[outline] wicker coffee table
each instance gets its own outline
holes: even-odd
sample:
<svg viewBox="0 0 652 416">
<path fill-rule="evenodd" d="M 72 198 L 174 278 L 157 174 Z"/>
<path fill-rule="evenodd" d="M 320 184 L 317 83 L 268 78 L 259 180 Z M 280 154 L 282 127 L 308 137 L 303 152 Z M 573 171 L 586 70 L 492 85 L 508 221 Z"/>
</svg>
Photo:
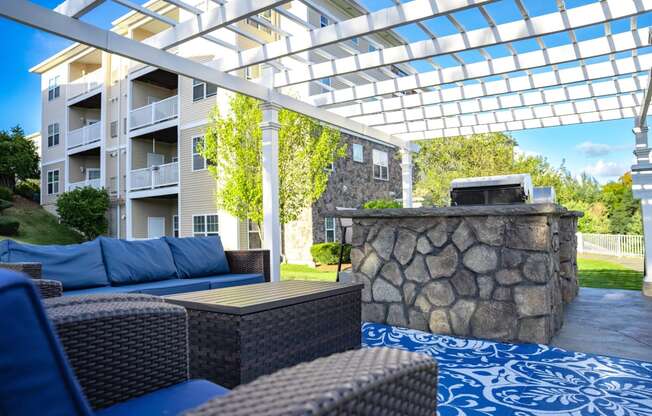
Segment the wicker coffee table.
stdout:
<svg viewBox="0 0 652 416">
<path fill-rule="evenodd" d="M 262 375 L 271 373 L 283 368 L 338 352 L 361 347 L 361 285 L 330 282 L 284 281 L 241 286 L 173 295 L 164 297 L 169 302 L 183 306 L 187 309 L 189 320 L 190 368 L 191 377 L 207 379 L 229 388 L 249 382 Z"/>
</svg>

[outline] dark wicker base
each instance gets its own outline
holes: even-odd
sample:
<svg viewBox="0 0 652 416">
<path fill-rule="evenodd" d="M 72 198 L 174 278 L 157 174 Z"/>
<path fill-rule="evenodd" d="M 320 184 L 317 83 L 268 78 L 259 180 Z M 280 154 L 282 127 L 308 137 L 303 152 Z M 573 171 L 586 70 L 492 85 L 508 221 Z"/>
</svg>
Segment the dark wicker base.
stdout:
<svg viewBox="0 0 652 416">
<path fill-rule="evenodd" d="M 360 290 L 297 304 L 244 315 L 233 315 L 188 308 L 190 355 L 190 373 L 192 378 L 204 378 L 229 388 L 252 381 L 258 377 L 297 364 L 335 353 L 361 347 L 361 313 Z"/>
</svg>

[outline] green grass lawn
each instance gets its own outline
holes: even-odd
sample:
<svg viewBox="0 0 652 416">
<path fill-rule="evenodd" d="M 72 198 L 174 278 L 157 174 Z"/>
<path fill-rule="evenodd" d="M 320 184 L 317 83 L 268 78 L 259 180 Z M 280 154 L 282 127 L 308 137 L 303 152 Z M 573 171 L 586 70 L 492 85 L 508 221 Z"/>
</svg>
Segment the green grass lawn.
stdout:
<svg viewBox="0 0 652 416">
<path fill-rule="evenodd" d="M 20 222 L 19 236 L 0 236 L 0 240 L 10 238 L 19 241 L 32 244 L 69 244 L 81 242 L 82 238 L 78 233 L 59 223 L 56 217 L 45 210 L 37 204 L 30 201 L 17 199 L 14 201 L 15 206 L 6 210 L 3 215 L 15 218 Z"/>
<path fill-rule="evenodd" d="M 619 264 L 603 260 L 578 258 L 579 280 L 580 286 L 584 287 L 601 288 L 618 289 L 641 290 L 643 277 L 643 273 L 629 269 Z"/>
<path fill-rule="evenodd" d="M 282 280 L 307 280 L 330 281 L 335 281 L 336 277 L 336 271 L 322 270 L 305 265 L 285 264 L 281 264 L 281 276 Z"/>
<path fill-rule="evenodd" d="M 643 274 L 620 265 L 609 261 L 593 259 L 586 259 L 580 258 L 578 261 L 580 285 L 584 287 L 639 290 L 642 284 Z M 281 264 L 281 275 L 283 280 L 310 280 L 335 281 L 336 272 L 334 271 L 319 269 L 303 265 Z"/>
</svg>

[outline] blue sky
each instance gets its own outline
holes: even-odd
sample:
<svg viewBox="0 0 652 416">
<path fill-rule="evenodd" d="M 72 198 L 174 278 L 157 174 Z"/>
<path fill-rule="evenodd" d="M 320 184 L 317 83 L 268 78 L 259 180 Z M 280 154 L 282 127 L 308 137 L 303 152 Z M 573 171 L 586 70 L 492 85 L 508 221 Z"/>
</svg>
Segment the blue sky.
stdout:
<svg viewBox="0 0 652 416">
<path fill-rule="evenodd" d="M 634 138 L 631 132 L 633 125 L 632 119 L 615 121 L 513 132 L 522 152 L 545 156 L 553 165 L 558 166 L 563 162 L 575 175 L 585 170 L 602 182 L 613 179 L 628 170 L 632 162 Z M 5 82 L 0 93 L 0 129 L 7 129 L 18 124 L 28 133 L 38 130 L 40 125 L 39 76 L 28 72 L 29 68 L 68 45 L 68 41 L 4 19 L 0 18 L 0 38 L 11 40 L 0 44 L 1 56 L 12 57 L 0 65 L 0 74 Z M 110 21 L 126 11 L 122 6 L 106 2 L 83 19 L 106 28 Z M 488 6 L 487 10 L 498 23 L 505 23 L 518 18 L 518 11 L 510 0 L 503 0 Z M 485 25 L 478 10 L 468 10 L 454 15 L 469 30 Z M 530 15 L 538 15 L 554 11 L 554 0 L 525 0 Z M 456 29 L 447 21 L 441 17 L 424 22 L 438 37 L 453 33 Z M 425 40 L 425 35 L 414 25 L 408 25 L 396 30 L 408 41 Z M 577 30 L 578 39 L 583 40 L 601 36 L 604 32 L 603 26 Z M 393 5 L 392 0 L 362 0 L 371 11 Z M 566 35 L 551 35 L 543 38 L 547 46 L 556 46 L 567 41 Z M 519 53 L 532 50 L 536 47 L 531 40 L 514 44 Z M 474 62 L 482 58 L 477 51 L 465 51 L 460 54 L 465 61 Z M 628 30 L 629 22 L 625 19 L 611 25 L 614 32 Z M 506 48 L 498 46 L 487 49 L 493 57 L 506 56 Z M 61 0 L 32 0 L 44 7 L 54 8 Z M 451 57 L 441 57 L 436 60 L 443 67 L 458 65 Z M 652 16 L 647 14 L 638 18 L 638 27 L 650 26 Z M 589 3 L 594 0 L 566 0 L 567 7 L 574 7 Z M 414 62 L 415 68 L 420 71 L 431 70 L 431 66 L 424 62 Z"/>
</svg>

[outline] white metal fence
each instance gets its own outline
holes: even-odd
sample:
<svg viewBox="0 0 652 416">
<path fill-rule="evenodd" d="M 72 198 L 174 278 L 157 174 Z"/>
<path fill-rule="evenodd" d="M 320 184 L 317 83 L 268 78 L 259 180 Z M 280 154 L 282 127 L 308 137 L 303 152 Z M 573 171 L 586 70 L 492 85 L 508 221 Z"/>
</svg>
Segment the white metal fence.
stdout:
<svg viewBox="0 0 652 416">
<path fill-rule="evenodd" d="M 173 96 L 136 109 L 132 110 L 130 114 L 130 129 L 132 130 L 162 122 L 177 117 L 178 113 L 178 105 L 177 96 Z"/>
<path fill-rule="evenodd" d="M 101 121 L 100 121 L 93 124 L 74 130 L 68 132 L 67 141 L 67 148 L 70 149 L 77 147 L 83 146 L 91 143 L 100 141 L 101 137 Z"/>
<path fill-rule="evenodd" d="M 168 186 L 175 185 L 178 183 L 178 162 L 169 163 L 131 171 L 131 190 L 136 190 L 151 189 Z"/>
<path fill-rule="evenodd" d="M 622 257 L 644 257 L 644 245 L 643 236 L 639 235 L 621 235 L 597 234 L 577 233 L 578 252 L 601 254 Z"/>
<path fill-rule="evenodd" d="M 102 81 L 103 73 L 101 69 L 98 69 L 79 78 L 70 82 L 68 88 L 68 99 L 74 98 L 97 88 L 102 85 Z"/>
</svg>

